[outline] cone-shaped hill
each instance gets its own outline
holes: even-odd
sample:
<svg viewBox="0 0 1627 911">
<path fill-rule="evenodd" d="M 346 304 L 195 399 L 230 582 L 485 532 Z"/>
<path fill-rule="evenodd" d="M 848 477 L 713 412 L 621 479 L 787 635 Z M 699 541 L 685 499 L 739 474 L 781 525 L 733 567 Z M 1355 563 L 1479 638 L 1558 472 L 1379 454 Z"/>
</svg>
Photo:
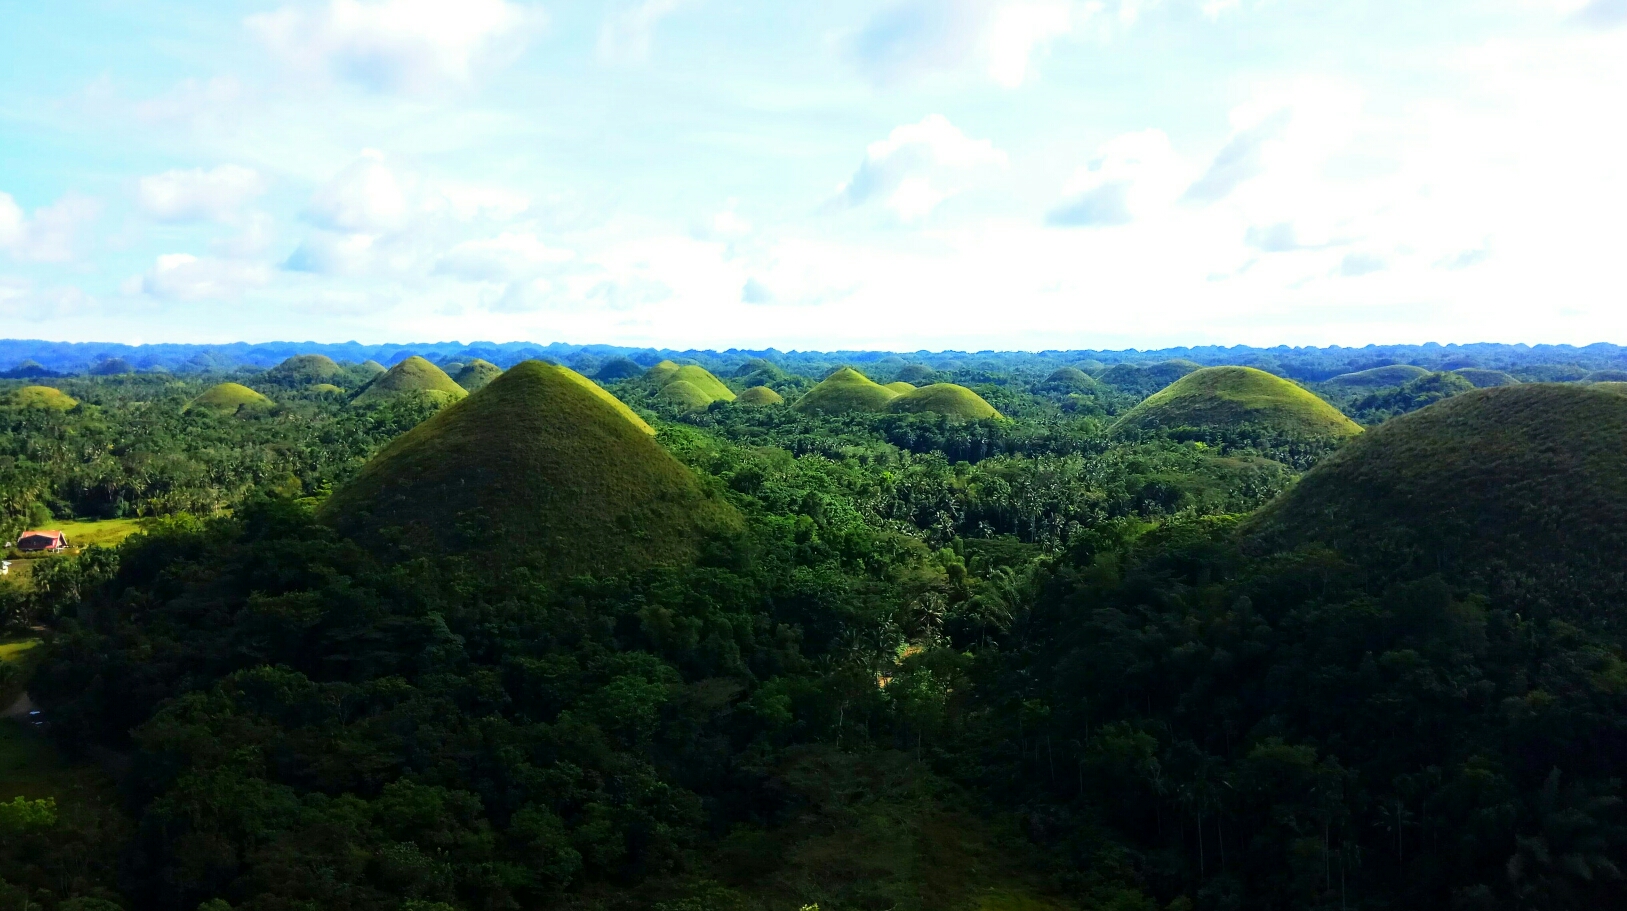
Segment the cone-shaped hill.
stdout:
<svg viewBox="0 0 1627 911">
<path fill-rule="evenodd" d="M 478 551 L 484 558 L 507 564 L 527 563 L 553 578 L 594 571 L 614 572 L 689 561 L 709 534 L 728 534 L 741 527 L 741 519 L 729 504 L 706 493 L 695 475 L 656 443 L 646 429 L 611 404 L 602 390 L 568 369 L 529 360 L 511 368 L 485 388 L 441 412 L 389 444 L 322 508 L 319 518 L 363 542 L 399 540 L 411 551 Z"/>
<path fill-rule="evenodd" d="M 1260 551 L 1285 550 L 1309 543 L 1332 546 L 1381 579 L 1444 575 L 1449 581 L 1532 606 L 1543 605 L 1624 625 L 1619 606 L 1627 600 L 1627 452 L 1627 396 L 1592 386 L 1525 384 L 1475 390 L 1386 422 L 1354 440 L 1306 474 L 1294 487 L 1261 510 L 1243 528 L 1245 544 Z"/>
<path fill-rule="evenodd" d="M 1076 367 L 1066 366 L 1056 370 L 1047 377 L 1043 384 L 1045 388 L 1073 391 L 1089 390 L 1097 387 L 1097 381 L 1087 373 Z"/>
<path fill-rule="evenodd" d="M 644 377 L 658 384 L 662 384 L 669 380 L 677 373 L 680 365 L 670 360 L 663 360 L 645 370 Z"/>
<path fill-rule="evenodd" d="M 78 405 L 78 401 L 60 390 L 53 387 L 35 385 L 21 388 L 12 393 L 8 399 L 8 405 L 18 408 L 43 408 L 64 411 L 70 410 Z"/>
<path fill-rule="evenodd" d="M 767 386 L 755 386 L 745 390 L 736 397 L 735 404 L 758 406 L 775 405 L 784 404 L 784 399 L 780 394 Z"/>
<path fill-rule="evenodd" d="M 319 383 L 307 388 L 307 392 L 319 394 L 340 394 L 344 392 L 342 388 L 336 385 L 329 383 Z"/>
<path fill-rule="evenodd" d="M 925 364 L 908 364 L 897 371 L 896 380 L 914 385 L 920 383 L 929 382 L 936 376 L 936 371 Z"/>
<path fill-rule="evenodd" d="M 487 385 L 504 371 L 500 368 L 486 360 L 476 359 L 465 364 L 459 372 L 455 375 L 454 380 L 459 386 L 470 392 L 477 391 Z"/>
<path fill-rule="evenodd" d="M 438 367 L 420 356 L 412 356 L 407 358 L 376 378 L 350 403 L 354 406 L 369 407 L 409 398 L 426 398 L 444 405 L 464 398 L 468 393 Z"/>
<path fill-rule="evenodd" d="M 983 419 L 1000 417 L 999 412 L 980 396 L 969 388 L 954 384 L 940 383 L 913 389 L 888 403 L 887 410 L 896 413 L 935 413 L 961 419 Z"/>
<path fill-rule="evenodd" d="M 1219 430 L 1250 425 L 1297 439 L 1334 440 L 1360 433 L 1362 428 L 1320 398 L 1292 382 L 1252 367 L 1206 367 L 1186 376 L 1143 401 L 1112 426 L 1115 433 L 1182 429 Z"/>
<path fill-rule="evenodd" d="M 800 412 L 827 414 L 854 412 L 880 412 L 885 410 L 889 402 L 898 397 L 898 393 L 874 382 L 851 367 L 843 367 L 836 370 L 798 399 L 792 408 Z"/>
<path fill-rule="evenodd" d="M 1462 368 L 1451 371 L 1455 374 L 1467 380 L 1477 388 L 1488 388 L 1492 387 L 1518 384 L 1519 380 L 1511 375 L 1502 371 L 1478 368 Z"/>
<path fill-rule="evenodd" d="M 883 387 L 901 395 L 915 391 L 917 387 L 911 383 L 900 380 L 884 384 Z"/>
<path fill-rule="evenodd" d="M 344 376 L 343 368 L 325 355 L 298 355 L 289 358 L 267 371 L 265 378 L 267 382 L 275 383 L 281 386 L 306 386 L 321 383 L 331 383 L 335 380 Z"/>
<path fill-rule="evenodd" d="M 387 372 L 385 367 L 381 364 L 374 360 L 369 359 L 356 366 L 357 371 L 368 376 L 375 376 Z"/>
<path fill-rule="evenodd" d="M 1427 375 L 1430 371 L 1413 365 L 1397 364 L 1339 375 L 1326 381 L 1326 385 L 1347 389 L 1374 389 L 1400 385 Z"/>
<path fill-rule="evenodd" d="M 644 372 L 643 368 L 630 358 L 623 356 L 617 356 L 609 359 L 599 366 L 594 378 L 604 382 L 612 382 L 637 376 Z"/>
<path fill-rule="evenodd" d="M 212 387 L 191 401 L 183 411 L 202 410 L 220 413 L 235 413 L 245 409 L 273 408 L 274 403 L 259 392 L 237 383 L 227 382 Z"/>
<path fill-rule="evenodd" d="M 675 407 L 685 410 L 700 410 L 710 405 L 715 400 L 692 383 L 682 379 L 675 379 L 662 386 L 656 397 Z"/>
<path fill-rule="evenodd" d="M 646 377 L 660 388 L 660 397 L 686 408 L 702 408 L 714 401 L 733 401 L 736 395 L 720 380 L 704 368 L 697 365 L 678 365 L 670 361 L 663 361 L 646 371 Z M 669 386 L 683 382 L 687 388 L 681 387 L 675 391 L 668 391 Z"/>
</svg>

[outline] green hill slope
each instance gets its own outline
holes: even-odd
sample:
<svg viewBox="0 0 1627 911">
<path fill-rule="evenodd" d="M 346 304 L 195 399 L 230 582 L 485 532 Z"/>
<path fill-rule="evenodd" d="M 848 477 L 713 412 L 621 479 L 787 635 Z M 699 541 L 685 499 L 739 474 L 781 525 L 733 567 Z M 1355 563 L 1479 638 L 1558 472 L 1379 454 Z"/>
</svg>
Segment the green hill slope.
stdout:
<svg viewBox="0 0 1627 911">
<path fill-rule="evenodd" d="M 662 386 L 656 396 L 663 401 L 676 407 L 688 410 L 697 410 L 705 408 L 715 400 L 692 383 L 682 379 L 674 379 Z"/>
<path fill-rule="evenodd" d="M 688 382 L 712 400 L 733 401 L 736 395 L 722 381 L 705 369 L 697 365 L 685 365 L 677 369 L 667 382 Z"/>
<path fill-rule="evenodd" d="M 897 372 L 895 379 L 912 385 L 930 381 L 936 376 L 936 371 L 924 364 L 908 364 Z"/>
<path fill-rule="evenodd" d="M 1516 384 L 1520 381 L 1511 375 L 1502 371 L 1477 368 L 1464 368 L 1450 371 L 1466 380 L 1478 388 L 1487 388 L 1499 386 Z"/>
<path fill-rule="evenodd" d="M 352 406 L 365 407 L 378 405 L 408 397 L 424 397 L 445 404 L 463 399 L 468 393 L 438 367 L 421 357 L 413 356 L 402 361 L 375 379 L 352 402 Z"/>
<path fill-rule="evenodd" d="M 883 387 L 901 395 L 914 391 L 917 387 L 909 382 L 901 381 L 895 381 L 883 385 Z"/>
<path fill-rule="evenodd" d="M 800 412 L 830 414 L 853 412 L 879 412 L 885 410 L 888 403 L 899 395 L 895 392 L 875 383 L 851 367 L 842 367 L 835 371 L 797 400 L 792 408 Z"/>
<path fill-rule="evenodd" d="M 636 362 L 626 356 L 615 356 L 602 363 L 595 374 L 595 378 L 604 382 L 612 382 L 637 376 L 645 372 Z"/>
<path fill-rule="evenodd" d="M 503 372 L 501 368 L 487 361 L 480 359 L 476 359 L 464 365 L 460 371 L 455 375 L 454 380 L 459 386 L 470 392 L 474 392 L 488 384 Z"/>
<path fill-rule="evenodd" d="M 940 383 L 913 389 L 887 403 L 888 410 L 897 413 L 936 413 L 963 419 L 980 419 L 1000 417 L 999 412 L 980 396 L 970 389 L 956 384 Z"/>
<path fill-rule="evenodd" d="M 8 404 L 13 407 L 22 408 L 43 408 L 66 411 L 78 406 L 78 401 L 60 390 L 53 387 L 34 385 L 20 388 L 8 396 Z"/>
<path fill-rule="evenodd" d="M 212 387 L 191 401 L 183 410 L 188 411 L 197 409 L 223 413 L 234 413 L 244 408 L 252 409 L 273 407 L 274 403 L 259 392 L 237 383 L 227 382 Z"/>
<path fill-rule="evenodd" d="M 1390 421 L 1359 437 L 1305 475 L 1295 487 L 1263 509 L 1243 530 L 1254 547 L 1271 550 L 1319 542 L 1342 551 L 1372 571 L 1415 576 L 1439 572 L 1487 591 L 1566 609 L 1606 611 L 1614 618 L 1627 595 L 1627 521 L 1627 397 L 1594 387 L 1529 384 L 1475 390 Z"/>
<path fill-rule="evenodd" d="M 331 359 L 323 355 L 298 355 L 289 358 L 267 371 L 265 380 L 284 386 L 302 386 L 320 383 L 329 383 L 344 376 L 345 370 Z"/>
<path fill-rule="evenodd" d="M 780 394 L 765 386 L 755 386 L 745 390 L 736 397 L 736 404 L 759 406 L 784 404 L 784 399 Z"/>
<path fill-rule="evenodd" d="M 679 370 L 679 365 L 671 360 L 664 360 L 652 366 L 644 372 L 644 378 L 659 384 L 666 382 Z"/>
<path fill-rule="evenodd" d="M 363 541 L 381 541 L 380 530 L 399 527 L 409 547 L 426 550 L 479 551 L 498 563 L 528 563 L 554 578 L 590 571 L 616 571 L 691 560 L 706 534 L 736 531 L 742 522 L 731 506 L 706 494 L 693 474 L 656 443 L 641 422 L 635 423 L 590 382 L 565 368 L 530 360 L 512 368 L 482 390 L 444 410 L 391 443 L 321 509 L 322 520 Z"/>
<path fill-rule="evenodd" d="M 1429 370 L 1411 365 L 1400 364 L 1375 368 L 1336 376 L 1326 381 L 1326 385 L 1346 389 L 1372 389 L 1400 385 L 1428 374 Z"/>
<path fill-rule="evenodd" d="M 1089 390 L 1098 387 L 1096 380 L 1082 370 L 1076 367 L 1066 366 L 1056 370 L 1048 376 L 1042 385 L 1047 388 L 1075 391 Z"/>
<path fill-rule="evenodd" d="M 364 361 L 355 368 L 361 373 L 365 375 L 375 376 L 387 372 L 385 367 L 376 361 L 370 359 Z"/>
<path fill-rule="evenodd" d="M 1189 374 L 1139 404 L 1112 426 L 1115 432 L 1171 430 L 1182 428 L 1221 430 L 1248 424 L 1300 439 L 1336 439 L 1361 433 L 1360 427 L 1323 400 L 1288 380 L 1249 367 L 1212 367 Z"/>
<path fill-rule="evenodd" d="M 1588 383 L 1617 382 L 1627 382 L 1627 370 L 1608 369 L 1592 371 L 1583 378 L 1581 382 Z"/>
<path fill-rule="evenodd" d="M 306 391 L 311 393 L 324 394 L 341 394 L 345 391 L 340 387 L 330 383 L 320 383 L 307 387 Z"/>
</svg>

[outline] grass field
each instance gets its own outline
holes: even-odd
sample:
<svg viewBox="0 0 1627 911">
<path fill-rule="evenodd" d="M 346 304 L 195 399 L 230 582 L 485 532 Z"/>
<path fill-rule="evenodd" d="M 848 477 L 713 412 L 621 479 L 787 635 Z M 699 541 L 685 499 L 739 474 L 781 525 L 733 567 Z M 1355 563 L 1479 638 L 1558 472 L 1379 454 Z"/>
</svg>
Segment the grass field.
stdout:
<svg viewBox="0 0 1627 911">
<path fill-rule="evenodd" d="M 46 529 L 64 531 L 70 543 L 68 554 L 80 553 L 87 547 L 93 545 L 113 548 L 140 528 L 141 519 L 53 521 L 47 524 Z M 4 579 L 15 584 L 28 585 L 34 568 L 39 561 L 59 558 L 59 554 L 29 554 L 11 558 L 11 567 Z"/>
</svg>

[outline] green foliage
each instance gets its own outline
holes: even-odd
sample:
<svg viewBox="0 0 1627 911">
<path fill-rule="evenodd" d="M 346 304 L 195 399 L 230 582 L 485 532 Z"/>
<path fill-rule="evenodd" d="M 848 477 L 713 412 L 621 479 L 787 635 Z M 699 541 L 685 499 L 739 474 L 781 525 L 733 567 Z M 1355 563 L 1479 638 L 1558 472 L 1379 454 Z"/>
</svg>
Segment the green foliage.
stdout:
<svg viewBox="0 0 1627 911">
<path fill-rule="evenodd" d="M 326 503 L 322 515 L 337 527 L 370 542 L 396 541 L 418 551 L 480 552 L 497 563 L 532 564 L 549 577 L 561 577 L 597 569 L 630 568 L 693 559 L 709 535 L 726 534 L 739 525 L 732 509 L 708 492 L 641 427 L 605 401 L 609 395 L 568 369 L 533 361 L 517 365 L 484 389 L 396 439 Z"/>
<path fill-rule="evenodd" d="M 274 407 L 274 403 L 259 392 L 237 383 L 229 382 L 213 386 L 186 405 L 185 411 L 201 410 L 220 414 L 236 414 Z"/>
<path fill-rule="evenodd" d="M 1471 391 L 1379 426 L 1312 470 L 1288 495 L 1270 505 L 1249 524 L 1249 537 L 1257 546 L 1286 549 L 1316 541 L 1343 551 L 1381 577 L 1439 574 L 1508 596 L 1529 610 L 1604 620 L 1627 595 L 1620 555 L 1627 552 L 1627 533 L 1619 519 L 1627 509 L 1627 398 L 1585 386 L 1526 384 Z"/>
<path fill-rule="evenodd" d="M 884 410 L 888 403 L 898 397 L 898 393 L 875 383 L 851 367 L 842 367 L 835 371 L 794 402 L 792 409 L 801 413 L 822 414 L 839 414 L 847 412 L 878 412 Z"/>
<path fill-rule="evenodd" d="M 468 393 L 438 367 L 421 357 L 413 356 L 402 361 L 372 380 L 351 404 L 357 407 L 375 407 L 405 399 L 426 401 L 438 405 L 446 405 L 463 399 Z"/>
<path fill-rule="evenodd" d="M 1215 367 L 1195 371 L 1151 397 L 1121 417 L 1112 429 L 1119 434 L 1180 430 L 1212 431 L 1250 425 L 1262 428 L 1265 432 L 1298 439 L 1335 440 L 1360 433 L 1361 428 L 1320 398 L 1294 383 L 1253 368 L 1239 367 Z"/>
<path fill-rule="evenodd" d="M 1455 373 L 1433 373 L 1420 376 L 1394 389 L 1376 392 L 1358 398 L 1347 405 L 1348 410 L 1365 423 L 1373 424 L 1397 415 L 1409 413 L 1443 400 L 1475 389 L 1476 385 L 1467 378 Z"/>
<path fill-rule="evenodd" d="M 58 816 L 56 802 L 53 798 L 33 800 L 18 796 L 8 803 L 0 801 L 0 838 L 25 832 L 31 829 L 47 828 L 56 824 Z"/>
</svg>

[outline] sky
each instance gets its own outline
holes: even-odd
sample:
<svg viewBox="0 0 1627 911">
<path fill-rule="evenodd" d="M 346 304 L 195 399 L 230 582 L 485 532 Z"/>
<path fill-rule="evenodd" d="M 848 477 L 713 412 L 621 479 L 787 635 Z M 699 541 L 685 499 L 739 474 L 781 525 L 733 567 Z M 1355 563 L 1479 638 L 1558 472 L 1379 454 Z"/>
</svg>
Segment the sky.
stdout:
<svg viewBox="0 0 1627 911">
<path fill-rule="evenodd" d="M 1627 0 L 212 0 L 0 0 L 0 336 L 118 342 L 527 340 L 707 348 L 1025 349 L 1454 342 L 1627 343 Z"/>
</svg>

